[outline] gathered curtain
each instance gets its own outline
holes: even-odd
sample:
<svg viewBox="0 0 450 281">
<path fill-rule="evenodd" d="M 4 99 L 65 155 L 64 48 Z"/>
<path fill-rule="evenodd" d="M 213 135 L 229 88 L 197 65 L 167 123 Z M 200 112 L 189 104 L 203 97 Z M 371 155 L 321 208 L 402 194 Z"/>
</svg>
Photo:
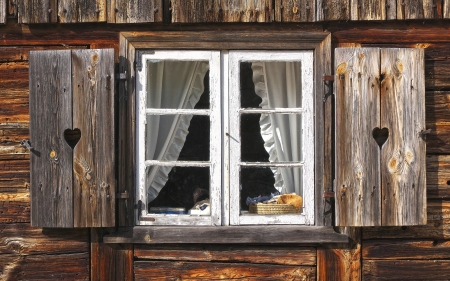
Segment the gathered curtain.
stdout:
<svg viewBox="0 0 450 281">
<path fill-rule="evenodd" d="M 301 66 L 301 62 L 252 62 L 253 78 L 256 93 L 262 100 L 260 107 L 263 109 L 286 108 L 300 108 L 302 99 Z M 301 114 L 261 114 L 260 121 L 260 128 L 265 148 L 269 155 L 269 162 L 300 162 L 302 159 L 302 129 Z M 302 194 L 302 167 L 289 168 L 271 167 L 275 180 L 275 188 L 283 194 L 290 193 Z"/>
<path fill-rule="evenodd" d="M 147 108 L 188 109 L 193 109 L 199 100 L 204 90 L 204 77 L 209 68 L 208 62 L 196 61 L 149 61 L 147 64 L 148 69 L 147 84 Z M 192 115 L 179 115 L 147 115 L 146 126 L 146 159 L 150 160 L 169 161 L 174 161 L 178 159 L 180 152 L 184 145 L 192 117 Z M 150 166 L 146 172 L 147 199 L 149 203 L 155 199 L 168 180 L 168 175 L 173 167 L 159 166 Z"/>
</svg>

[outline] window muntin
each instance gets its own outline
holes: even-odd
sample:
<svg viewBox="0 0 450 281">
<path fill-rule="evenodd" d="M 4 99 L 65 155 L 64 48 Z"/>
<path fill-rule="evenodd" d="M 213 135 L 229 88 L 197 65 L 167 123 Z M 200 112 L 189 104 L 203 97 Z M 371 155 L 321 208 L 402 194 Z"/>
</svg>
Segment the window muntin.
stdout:
<svg viewBox="0 0 450 281">
<path fill-rule="evenodd" d="M 150 53 L 144 53 L 141 57 L 142 69 L 137 72 L 137 177 L 137 200 L 142 206 L 136 217 L 136 223 L 142 225 L 220 225 L 221 203 L 221 168 L 220 81 L 220 53 L 216 51 L 157 51 Z M 201 212 L 194 215 L 188 214 L 190 209 L 201 196 L 209 193 L 209 212 Z M 202 138 L 209 138 L 200 142 L 188 138 L 190 127 L 207 123 L 208 129 L 202 131 Z M 208 150 L 202 157 L 195 157 L 195 152 L 182 151 L 187 141 L 194 150 Z M 169 197 L 174 189 L 182 189 L 182 194 L 189 193 L 190 200 L 180 200 L 180 195 Z M 172 199 L 170 206 L 160 206 L 168 203 L 168 198 Z M 183 206 L 190 206 L 183 210 Z M 198 176 L 192 177 L 192 173 Z M 162 192 L 164 186 L 166 191 Z"/>
<path fill-rule="evenodd" d="M 272 51 L 229 51 L 229 98 L 230 164 L 230 225 L 257 224 L 314 224 L 314 137 L 313 108 L 314 101 L 313 94 L 313 51 L 290 51 L 284 52 Z M 242 205 L 242 197 L 253 187 L 245 187 L 246 181 L 246 172 L 250 168 L 273 172 L 275 180 L 274 187 L 283 192 L 290 190 L 303 197 L 303 207 L 300 214 L 267 215 L 256 215 L 246 212 L 247 207 Z M 261 135 L 270 131 L 271 136 L 263 136 L 264 144 L 269 155 L 270 160 L 250 161 L 252 157 L 247 157 L 245 152 L 241 151 L 250 140 L 243 139 L 247 136 L 242 126 L 246 119 L 254 119 L 248 115 L 258 115 L 260 120 Z M 247 82 L 243 81 L 243 64 L 252 63 L 253 73 L 253 80 L 256 94 L 263 98 L 258 107 L 243 101 Z M 281 174 L 290 176 L 294 183 L 287 189 L 281 186 L 277 187 L 277 182 Z M 274 157 L 270 155 L 272 150 L 280 154 L 284 153 L 286 157 Z M 292 142 L 289 149 L 283 142 Z M 263 95 L 258 91 L 266 92 Z M 272 140 L 278 138 L 278 142 Z M 263 196 L 270 194 L 259 194 Z M 287 123 L 281 120 L 288 120 Z M 271 128 L 267 129 L 268 124 Z"/>
<path fill-rule="evenodd" d="M 139 191 L 137 197 L 142 202 L 148 202 L 147 185 L 145 176 L 151 167 L 163 167 L 171 171 L 180 167 L 190 168 L 197 167 L 209 168 L 210 176 L 211 216 L 191 216 L 183 214 L 157 214 L 159 210 L 151 212 L 147 203 L 137 218 L 138 224 L 178 225 L 263 224 L 314 224 L 314 161 L 313 92 L 313 51 L 287 52 L 249 52 L 236 51 L 222 52 L 222 65 L 219 64 L 217 52 L 191 51 L 156 51 L 155 54 L 142 55 L 142 64 L 153 66 L 164 60 L 172 62 L 190 60 L 209 61 L 209 79 L 204 79 L 210 83 L 210 110 L 207 106 L 200 109 L 187 109 L 182 106 L 171 104 L 163 108 L 159 108 L 146 100 L 147 92 L 147 71 L 152 67 L 143 67 L 143 70 L 138 72 L 138 93 L 137 98 L 138 108 L 138 181 Z M 145 151 L 150 132 L 146 128 L 144 119 L 155 116 L 165 116 L 169 114 L 183 116 L 205 115 L 210 117 L 210 160 L 197 159 L 201 161 L 175 159 L 171 161 L 142 158 L 140 151 Z M 287 114 L 294 117 L 301 126 L 297 126 L 295 131 L 299 131 L 301 147 L 300 156 L 305 158 L 297 161 L 281 161 L 261 163 L 243 158 L 241 163 L 241 142 L 240 117 L 260 114 L 284 118 Z M 240 209 L 241 170 L 247 171 L 252 169 L 288 171 L 300 178 L 299 193 L 303 196 L 303 208 L 301 214 L 269 215 L 248 215 Z M 279 106 L 256 107 L 241 104 L 240 80 L 239 73 L 243 63 L 252 65 L 252 62 L 256 64 L 263 62 L 298 62 L 301 73 L 301 95 L 297 102 Z M 223 99 L 222 126 L 220 124 L 220 99 Z M 221 144 L 223 140 L 224 166 L 221 165 Z M 210 59 L 207 53 L 215 53 Z M 222 83 L 219 83 L 219 75 L 222 75 Z M 305 191 L 300 191 L 306 185 Z M 223 127 L 224 134 L 220 133 Z M 222 141 L 221 136 L 225 136 Z"/>
</svg>

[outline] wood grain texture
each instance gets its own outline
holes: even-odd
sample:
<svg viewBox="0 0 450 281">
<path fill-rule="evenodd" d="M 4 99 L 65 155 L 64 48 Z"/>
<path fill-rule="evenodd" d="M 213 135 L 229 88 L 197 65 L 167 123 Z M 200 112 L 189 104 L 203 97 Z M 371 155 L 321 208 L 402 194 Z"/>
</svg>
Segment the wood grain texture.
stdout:
<svg viewBox="0 0 450 281">
<path fill-rule="evenodd" d="M 275 17 L 274 21 L 279 22 L 312 22 L 316 21 L 316 9 L 315 0 L 275 0 Z"/>
<path fill-rule="evenodd" d="M 57 281 L 64 280 L 85 281 L 89 280 L 89 253 L 74 253 L 72 254 L 62 254 L 50 255 L 52 254 L 22 256 L 12 255 L 0 255 L 0 280 L 40 280 Z"/>
<path fill-rule="evenodd" d="M 362 247 L 361 242 L 361 228 L 345 227 L 340 227 L 339 232 L 349 236 L 349 243 L 326 245 L 317 249 L 317 280 L 337 281 L 346 280 L 361 280 L 361 251 Z"/>
<path fill-rule="evenodd" d="M 412 0 L 405 0 L 401 1 L 397 1 L 397 20 L 414 19 L 430 19 L 442 17 L 437 15 L 435 1 L 433 0 L 424 0 L 420 1 Z"/>
<path fill-rule="evenodd" d="M 108 23 L 140 23 L 159 22 L 163 22 L 163 0 L 150 0 L 146 1 L 138 0 L 107 0 L 107 19 Z"/>
<path fill-rule="evenodd" d="M 427 179 L 427 198 L 430 199 L 434 198 L 441 199 L 450 199 L 450 155 L 427 155 L 426 160 L 426 167 L 427 171 L 426 175 Z"/>
<path fill-rule="evenodd" d="M 114 245 L 102 243 L 102 235 L 109 233 L 108 229 L 103 228 L 101 229 L 91 229 L 91 251 L 90 255 L 91 259 L 90 264 L 90 281 L 130 281 L 134 280 L 133 275 L 133 244 L 114 244 Z"/>
<path fill-rule="evenodd" d="M 333 144 L 332 123 L 333 113 L 332 109 L 333 103 L 333 96 L 330 96 L 324 103 L 323 97 L 328 91 L 332 91 L 332 84 L 323 82 L 323 75 L 327 75 L 332 73 L 331 59 L 332 55 L 331 50 L 331 35 L 329 35 L 318 46 L 315 51 L 314 67 L 315 69 L 315 87 L 316 91 L 315 104 L 315 138 L 316 142 L 315 147 L 315 204 L 315 225 L 320 226 L 331 226 L 333 217 L 334 207 L 334 202 L 329 198 L 325 199 L 323 196 L 324 192 L 333 192 L 333 164 L 332 142 Z"/>
<path fill-rule="evenodd" d="M 136 259 L 175 261 L 208 262 L 236 262 L 241 263 L 264 264 L 295 265 L 316 265 L 316 248 L 312 247 L 301 247 L 297 246 L 283 247 L 276 246 L 218 245 L 202 245 L 182 246 L 176 245 L 172 246 L 168 245 L 136 245 L 134 251 L 134 255 Z"/>
<path fill-rule="evenodd" d="M 25 0 L 21 1 L 18 1 L 18 22 L 21 23 L 57 23 L 57 0 L 43 0 L 39 1 L 31 0 Z"/>
<path fill-rule="evenodd" d="M 6 0 L 7 4 L 7 16 L 10 18 L 17 18 L 18 14 L 18 1 L 20 0 Z"/>
<path fill-rule="evenodd" d="M 8 4 L 7 0 L 0 0 L 0 24 L 4 24 L 6 23 L 7 15 L 7 8 Z"/>
<path fill-rule="evenodd" d="M 393 0 L 351 0 L 351 20 L 377 20 L 396 19 L 396 2 Z"/>
<path fill-rule="evenodd" d="M 35 51 L 30 54 L 30 129 L 30 139 L 34 149 L 31 155 L 31 222 L 33 226 L 50 227 L 73 227 L 72 162 L 72 150 L 64 138 L 64 130 L 72 127 L 72 117 L 71 75 L 70 68 L 71 62 L 70 51 Z"/>
<path fill-rule="evenodd" d="M 136 163 L 135 157 L 136 143 L 134 138 L 136 130 L 135 123 L 136 110 L 135 105 L 136 96 L 135 89 L 136 85 L 135 80 L 135 70 L 134 66 L 135 56 L 135 49 L 124 36 L 120 36 L 119 72 L 127 74 L 126 80 L 119 81 L 118 91 L 119 93 L 119 98 L 118 112 L 119 116 L 118 125 L 118 140 L 119 146 L 118 165 L 118 182 L 117 193 L 128 193 L 128 198 L 124 199 L 119 199 L 117 203 L 118 215 L 118 226 L 135 226 L 135 208 L 134 210 Z"/>
<path fill-rule="evenodd" d="M 446 0 L 444 0 L 443 7 L 443 18 L 447 19 L 450 18 L 450 1 Z"/>
<path fill-rule="evenodd" d="M 381 128 L 389 128 L 389 137 L 381 149 L 382 203 L 382 224 L 387 226 L 398 225 L 415 225 L 426 224 L 426 189 L 425 142 L 420 136 L 420 131 L 425 130 L 425 101 L 424 64 L 424 53 L 422 49 L 381 49 L 381 74 L 384 78 L 381 82 Z"/>
<path fill-rule="evenodd" d="M 217 262 L 213 263 L 203 262 L 182 262 L 160 261 L 134 261 L 135 281 L 152 279 L 165 280 L 184 279 L 207 280 L 223 279 L 230 280 L 309 280 L 315 280 L 316 270 L 314 266 L 295 266 L 283 265 L 236 263 L 223 263 Z"/>
<path fill-rule="evenodd" d="M 72 84 L 73 98 L 73 125 L 70 129 L 80 129 L 81 137 L 74 149 L 73 155 L 74 215 L 75 227 L 111 227 L 115 225 L 115 159 L 114 96 L 114 49 L 93 49 L 91 50 L 72 50 L 72 70 L 73 80 Z"/>
<path fill-rule="evenodd" d="M 409 240 L 397 239 L 393 240 L 383 239 L 377 240 L 365 240 L 361 258 L 369 260 L 388 260 L 409 259 L 420 260 L 431 259 L 429 260 L 438 259 L 450 259 L 450 240 L 432 240 L 428 239 L 420 240 Z"/>
<path fill-rule="evenodd" d="M 381 237 L 384 239 L 425 239 L 448 240 L 450 239 L 450 201 L 444 200 L 429 200 L 427 203 L 427 225 L 423 226 L 384 227 L 368 227 L 363 229 L 363 240 L 372 239 L 378 239 Z"/>
<path fill-rule="evenodd" d="M 273 21 L 273 6 L 272 1 L 266 0 L 243 0 L 245 1 L 229 0 L 213 1 L 209 0 L 195 1 L 171 0 L 172 10 L 172 23 L 189 23 L 212 22 L 269 22 Z"/>
<path fill-rule="evenodd" d="M 331 21 L 340 20 L 345 21 L 350 20 L 350 0 L 338 0 L 340 1 L 332 0 L 316 0 L 317 14 L 317 21 Z"/>
<path fill-rule="evenodd" d="M 102 22 L 106 21 L 107 11 L 106 0 L 58 0 L 58 16 L 61 23 L 93 22 Z"/>
<path fill-rule="evenodd" d="M 279 226 L 267 225 L 265 226 L 255 226 L 217 227 L 211 226 L 194 227 L 186 226 L 181 229 L 168 226 L 135 227 L 119 228 L 118 232 L 108 235 L 103 238 L 104 243 L 126 243 L 159 244 L 164 243 L 168 244 L 179 243 L 199 244 L 199 243 L 222 244 L 232 243 L 245 244 L 259 243 L 268 244 L 290 244 L 297 243 L 306 244 L 329 243 L 348 243 L 348 238 L 346 235 L 337 233 L 330 227 L 298 226 Z"/>
<path fill-rule="evenodd" d="M 372 130 L 376 127 L 380 128 L 379 111 L 380 96 L 379 79 L 380 56 L 378 48 L 337 48 L 335 52 L 335 66 L 336 70 L 335 81 L 336 109 L 336 143 L 339 144 L 336 149 L 336 225 L 345 226 L 358 226 L 381 225 L 381 189 L 379 160 L 380 150 L 372 135 Z"/>
<path fill-rule="evenodd" d="M 398 260 L 394 261 L 378 260 L 365 260 L 363 263 L 363 280 L 447 280 L 450 275 L 450 261 L 446 260 L 424 260 L 420 261 L 412 260 Z"/>
</svg>

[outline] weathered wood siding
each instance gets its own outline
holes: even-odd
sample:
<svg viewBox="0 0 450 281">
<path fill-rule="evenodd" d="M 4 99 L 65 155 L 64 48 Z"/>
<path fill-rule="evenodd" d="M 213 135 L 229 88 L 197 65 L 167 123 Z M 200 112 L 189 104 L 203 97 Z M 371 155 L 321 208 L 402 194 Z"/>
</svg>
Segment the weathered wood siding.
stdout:
<svg viewBox="0 0 450 281">
<path fill-rule="evenodd" d="M 80 1 L 70 0 L 43 0 L 39 1 L 27 0 L 0 0 L 0 8 L 10 17 L 15 18 L 19 14 L 19 23 L 53 23 L 57 22 L 66 23 L 90 22 L 127 23 L 145 23 L 158 22 L 187 23 L 264 22 L 318 22 L 331 21 L 414 20 L 450 18 L 450 0 L 406 0 L 402 1 L 388 0 L 249 0 L 223 0 L 219 1 L 207 0 L 186 1 L 180 0 L 151 0 L 147 1 L 135 0 L 84 0 Z M 0 10 L 0 25 L 3 14 Z"/>
</svg>

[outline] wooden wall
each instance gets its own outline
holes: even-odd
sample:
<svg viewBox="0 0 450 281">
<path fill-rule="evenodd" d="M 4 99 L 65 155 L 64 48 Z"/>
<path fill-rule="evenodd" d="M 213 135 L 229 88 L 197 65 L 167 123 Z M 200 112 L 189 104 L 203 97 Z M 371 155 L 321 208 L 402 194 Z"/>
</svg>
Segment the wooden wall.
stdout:
<svg viewBox="0 0 450 281">
<path fill-rule="evenodd" d="M 57 0 L 0 0 L 0 24 L 6 22 L 6 16 L 13 18 L 18 17 L 18 23 L 69 23 L 92 22 L 125 23 L 138 23 L 165 22 L 181 23 L 232 22 L 301 22 L 378 20 L 443 19 L 450 18 L 450 0 L 405 0 L 401 1 L 391 0 L 244 0 L 222 0 L 218 1 L 210 0 L 150 0 L 145 2 L 138 0 Z"/>
<path fill-rule="evenodd" d="M 371 280 L 395 278 L 429 280 L 450 279 L 450 24 L 446 21 L 425 21 L 409 22 L 387 21 L 383 24 L 354 22 L 350 20 L 419 19 L 446 18 L 450 16 L 449 0 L 403 1 L 406 5 L 397 5 L 397 1 L 350 1 L 310 0 L 241 1 L 243 6 L 233 5 L 234 1 L 154 1 L 147 8 L 153 11 L 153 18 L 137 19 L 127 16 L 133 14 L 133 1 L 109 0 L 92 1 L 106 8 L 101 20 L 111 23 L 162 22 L 140 25 L 90 24 L 62 25 L 18 25 L 23 2 L 18 0 L 0 0 L 0 23 L 5 22 L 3 15 L 7 16 L 7 24 L 0 26 L 0 280 L 113 280 L 119 270 L 128 280 L 167 279 L 199 279 L 210 280 L 214 278 L 258 280 Z M 28 54 L 30 50 L 114 47 L 118 55 L 119 32 L 135 30 L 179 30 L 179 24 L 166 25 L 168 14 L 170 23 L 185 23 L 211 22 L 211 25 L 186 25 L 185 30 L 194 29 L 300 29 L 329 30 L 333 36 L 333 46 L 373 46 L 426 48 L 426 127 L 433 129 L 427 140 L 427 168 L 428 222 L 427 226 L 350 229 L 352 240 L 351 246 L 331 245 L 324 247 L 294 245 L 287 246 L 203 245 L 178 246 L 106 245 L 101 243 L 101 233 L 87 229 L 67 230 L 31 228 L 29 215 L 29 152 L 19 144 L 21 140 L 29 137 L 28 84 Z M 260 25 L 256 23 L 237 25 L 216 24 L 222 22 L 269 22 L 274 20 L 287 24 Z M 64 22 L 94 21 L 87 18 L 66 16 Z M 299 23 L 291 24 L 286 22 L 309 22 L 318 20 L 340 20 L 335 22 L 314 24 Z M 76 1 L 46 1 L 57 5 L 58 14 L 62 8 L 60 4 Z M 114 5 L 124 8 L 115 12 Z M 420 8 L 413 3 L 424 3 Z"/>
</svg>

